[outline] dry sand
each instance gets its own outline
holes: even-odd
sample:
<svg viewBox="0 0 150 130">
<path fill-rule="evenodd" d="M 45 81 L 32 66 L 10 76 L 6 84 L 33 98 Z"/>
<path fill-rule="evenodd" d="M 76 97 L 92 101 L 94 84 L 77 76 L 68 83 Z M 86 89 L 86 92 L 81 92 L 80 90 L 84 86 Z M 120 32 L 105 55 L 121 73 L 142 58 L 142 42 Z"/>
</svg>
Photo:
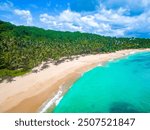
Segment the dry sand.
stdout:
<svg viewBox="0 0 150 130">
<path fill-rule="evenodd" d="M 81 76 L 83 72 L 87 71 L 95 66 L 103 64 L 108 61 L 123 57 L 133 53 L 145 51 L 150 51 L 150 49 L 129 49 L 131 50 L 126 50 L 118 51 L 114 53 L 93 55 L 81 56 L 77 59 L 75 59 L 72 61 L 66 61 L 58 65 L 54 65 L 51 63 L 47 64 L 50 66 L 48 68 L 43 70 L 36 73 L 30 73 L 23 76 L 18 77 L 14 78 L 14 81 L 10 82 L 6 82 L 0 83 L 0 112 L 38 112 L 40 107 L 42 106 L 42 104 L 51 99 L 53 99 L 59 90 L 62 85 L 66 86 L 66 90 L 68 89 L 75 80 Z M 39 69 L 40 67 L 40 66 L 36 68 L 34 69 Z"/>
</svg>

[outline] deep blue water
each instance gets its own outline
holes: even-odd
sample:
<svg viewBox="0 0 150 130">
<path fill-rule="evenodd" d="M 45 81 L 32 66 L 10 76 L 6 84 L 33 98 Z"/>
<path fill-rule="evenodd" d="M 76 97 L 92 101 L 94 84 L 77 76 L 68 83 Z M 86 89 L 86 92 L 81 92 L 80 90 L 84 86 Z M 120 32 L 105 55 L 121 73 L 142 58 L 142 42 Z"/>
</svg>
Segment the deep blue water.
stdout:
<svg viewBox="0 0 150 130">
<path fill-rule="evenodd" d="M 79 79 L 73 84 L 71 88 L 56 107 L 54 110 L 57 114 L 58 112 L 63 113 L 61 112 L 68 113 L 72 112 L 81 113 L 85 112 L 92 113 L 137 113 L 150 112 L 150 52 L 143 52 L 145 53 L 140 53 L 129 56 L 124 58 L 109 62 L 105 66 L 97 67 L 87 72 Z"/>
</svg>

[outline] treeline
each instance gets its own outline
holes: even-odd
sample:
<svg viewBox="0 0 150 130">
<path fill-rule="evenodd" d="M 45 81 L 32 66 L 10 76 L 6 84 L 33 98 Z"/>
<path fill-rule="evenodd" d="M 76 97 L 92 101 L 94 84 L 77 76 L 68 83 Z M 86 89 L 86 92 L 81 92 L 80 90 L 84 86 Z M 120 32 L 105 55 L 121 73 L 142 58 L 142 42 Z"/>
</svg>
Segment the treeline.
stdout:
<svg viewBox="0 0 150 130">
<path fill-rule="evenodd" d="M 103 53 L 112 52 L 123 49 L 140 48 L 149 48 L 150 46 L 150 39 L 130 38 L 126 38 L 106 37 L 94 34 L 83 33 L 77 32 L 64 32 L 49 30 L 45 30 L 40 28 L 34 27 L 20 26 L 16 26 L 10 23 L 2 21 L 0 21 L 0 77 L 3 78 L 10 76 L 15 76 L 23 74 L 39 64 L 43 61 L 48 61 L 46 60 L 51 59 L 55 61 L 59 61 L 60 58 L 65 57 L 69 58 L 73 55 L 90 54 Z"/>
</svg>

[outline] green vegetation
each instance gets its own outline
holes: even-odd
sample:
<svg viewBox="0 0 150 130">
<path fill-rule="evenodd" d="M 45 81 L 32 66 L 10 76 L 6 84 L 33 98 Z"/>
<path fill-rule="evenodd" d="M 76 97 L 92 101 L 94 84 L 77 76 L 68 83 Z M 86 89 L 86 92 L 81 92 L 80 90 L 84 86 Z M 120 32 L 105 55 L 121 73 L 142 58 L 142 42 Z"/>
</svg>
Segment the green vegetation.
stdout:
<svg viewBox="0 0 150 130">
<path fill-rule="evenodd" d="M 83 33 L 77 32 L 62 32 L 58 31 L 46 30 L 39 28 L 35 27 L 17 26 L 11 24 L 11 23 L 0 21 L 0 78 L 2 78 L 10 76 L 16 76 L 21 75 L 27 72 L 39 64 L 43 61 L 47 61 L 49 59 L 53 60 L 55 62 L 59 62 L 60 58 L 64 57 L 69 58 L 73 55 L 91 54 L 102 53 L 112 52 L 123 49 L 138 48 L 150 48 L 150 39 L 130 38 L 126 38 L 106 37 L 94 34 Z"/>
</svg>

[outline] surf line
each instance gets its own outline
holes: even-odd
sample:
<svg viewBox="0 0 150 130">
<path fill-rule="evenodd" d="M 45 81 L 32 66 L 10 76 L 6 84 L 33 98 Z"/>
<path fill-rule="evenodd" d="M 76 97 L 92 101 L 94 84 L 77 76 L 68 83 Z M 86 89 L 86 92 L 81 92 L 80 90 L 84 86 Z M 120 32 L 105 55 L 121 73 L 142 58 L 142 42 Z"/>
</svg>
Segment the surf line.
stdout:
<svg viewBox="0 0 150 130">
<path fill-rule="evenodd" d="M 47 109 L 49 108 L 53 105 L 58 105 L 60 101 L 63 97 L 62 94 L 63 96 L 63 92 L 61 88 L 63 87 L 60 87 L 60 89 L 52 99 L 48 99 L 41 107 L 40 106 L 39 113 L 43 113 L 47 111 L 45 110 L 49 110 Z"/>
</svg>

